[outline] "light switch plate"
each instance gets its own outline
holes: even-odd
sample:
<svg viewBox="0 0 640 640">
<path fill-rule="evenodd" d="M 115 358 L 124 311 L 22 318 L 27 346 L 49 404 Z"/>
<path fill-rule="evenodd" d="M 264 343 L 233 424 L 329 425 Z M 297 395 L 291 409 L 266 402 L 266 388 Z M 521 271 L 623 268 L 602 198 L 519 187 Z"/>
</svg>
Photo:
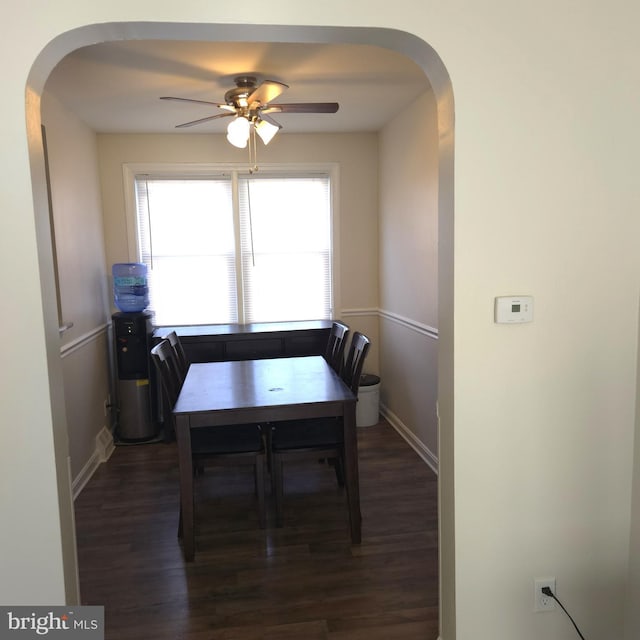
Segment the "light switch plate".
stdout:
<svg viewBox="0 0 640 640">
<path fill-rule="evenodd" d="M 496 323 L 525 323 L 533 321 L 533 298 L 530 296 L 504 296 L 495 298 L 495 308 L 494 310 Z"/>
</svg>

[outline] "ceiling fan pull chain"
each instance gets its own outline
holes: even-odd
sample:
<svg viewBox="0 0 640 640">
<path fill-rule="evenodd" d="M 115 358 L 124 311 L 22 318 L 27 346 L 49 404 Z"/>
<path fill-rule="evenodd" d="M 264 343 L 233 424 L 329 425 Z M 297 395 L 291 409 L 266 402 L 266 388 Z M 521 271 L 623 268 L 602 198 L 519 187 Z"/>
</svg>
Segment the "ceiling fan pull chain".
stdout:
<svg viewBox="0 0 640 640">
<path fill-rule="evenodd" d="M 258 171 L 257 160 L 257 153 L 256 134 L 255 127 L 251 127 L 250 134 L 248 142 L 249 154 L 249 173 L 252 174 Z"/>
<path fill-rule="evenodd" d="M 149 248 L 149 252 L 150 268 L 152 272 L 154 267 L 153 258 L 154 255 L 153 250 L 153 246 L 151 229 L 152 227 L 151 223 L 150 200 L 150 195 L 149 191 L 148 180 L 149 176 L 145 174 L 145 181 L 144 179 L 145 189 L 145 196 L 147 219 L 148 228 Z"/>
<path fill-rule="evenodd" d="M 252 222 L 251 194 L 251 180 L 248 178 L 246 182 L 247 186 L 247 197 L 249 225 L 249 230 L 252 262 L 252 266 L 255 268 L 255 259 L 254 242 Z"/>
</svg>

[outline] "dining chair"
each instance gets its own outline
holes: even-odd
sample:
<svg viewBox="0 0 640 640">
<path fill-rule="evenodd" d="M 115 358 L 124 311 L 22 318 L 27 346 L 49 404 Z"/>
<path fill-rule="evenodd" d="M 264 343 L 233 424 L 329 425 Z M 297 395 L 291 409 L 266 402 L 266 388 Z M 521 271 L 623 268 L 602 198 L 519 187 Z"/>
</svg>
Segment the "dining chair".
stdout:
<svg viewBox="0 0 640 640">
<path fill-rule="evenodd" d="M 324 358 L 334 370 L 339 374 L 341 373 L 344 365 L 344 354 L 349 332 L 349 327 L 345 324 L 339 321 L 333 321 L 329 336 L 327 342 L 324 354 Z M 329 461 L 325 458 L 320 458 L 318 462 L 323 463 Z"/>
<path fill-rule="evenodd" d="M 354 332 L 341 378 L 350 389 L 357 396 L 359 388 L 364 362 L 368 353 L 371 343 L 368 337 L 360 332 Z"/>
<path fill-rule="evenodd" d="M 349 327 L 344 323 L 337 321 L 333 321 L 326 347 L 324 355 L 325 359 L 336 372 L 340 373 L 344 364 L 344 356 L 345 348 L 349 332 Z"/>
<path fill-rule="evenodd" d="M 155 346 L 150 351 L 151 358 L 155 366 L 160 380 L 163 396 L 169 405 L 165 407 L 165 416 L 167 415 L 166 410 L 171 411 L 179 394 L 183 381 L 176 358 L 176 354 L 168 340 L 162 340 Z"/>
<path fill-rule="evenodd" d="M 255 487 L 258 503 L 259 526 L 264 529 L 266 521 L 264 476 L 266 452 L 262 429 L 259 424 L 238 424 L 195 428 L 190 431 L 192 459 L 193 468 L 197 475 L 207 464 L 232 466 L 251 465 L 254 469 Z M 150 353 L 159 375 L 167 409 L 166 419 L 173 425 L 173 409 L 178 398 L 182 383 L 177 373 L 177 368 L 175 352 L 168 340 L 162 340 L 159 344 L 152 348 Z M 181 520 L 178 533 L 181 534 Z"/>
<path fill-rule="evenodd" d="M 173 330 L 166 335 L 165 339 L 168 340 L 174 352 L 178 369 L 183 380 L 187 373 L 189 366 L 189 362 L 180 339 L 175 330 Z"/>
<path fill-rule="evenodd" d="M 272 491 L 275 500 L 276 514 L 276 525 L 280 528 L 283 524 L 284 478 L 284 460 L 326 458 L 333 463 L 339 487 L 344 486 L 344 435 L 342 418 L 318 418 L 298 421 L 272 422 L 269 434 L 269 445 L 272 464 Z M 370 339 L 360 332 L 354 332 L 345 364 L 340 377 L 357 397 L 362 368 L 370 347 Z"/>
<path fill-rule="evenodd" d="M 176 439 L 170 415 L 183 383 L 184 377 L 177 358 L 176 352 L 167 339 L 163 339 L 149 352 L 160 382 L 161 392 L 158 400 L 161 405 L 160 417 L 164 430 L 164 442 L 170 442 Z"/>
</svg>

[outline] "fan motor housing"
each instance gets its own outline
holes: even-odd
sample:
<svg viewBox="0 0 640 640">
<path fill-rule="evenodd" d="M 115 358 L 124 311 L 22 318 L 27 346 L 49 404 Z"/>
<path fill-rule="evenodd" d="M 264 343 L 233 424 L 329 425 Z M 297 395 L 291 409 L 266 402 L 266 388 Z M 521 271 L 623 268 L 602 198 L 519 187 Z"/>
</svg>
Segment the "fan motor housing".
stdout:
<svg viewBox="0 0 640 640">
<path fill-rule="evenodd" d="M 226 92 L 224 97 L 227 104 L 237 106 L 237 102 L 242 98 L 246 98 L 256 89 L 257 78 L 254 76 L 237 76 L 234 80 L 237 86 L 234 88 Z"/>
</svg>

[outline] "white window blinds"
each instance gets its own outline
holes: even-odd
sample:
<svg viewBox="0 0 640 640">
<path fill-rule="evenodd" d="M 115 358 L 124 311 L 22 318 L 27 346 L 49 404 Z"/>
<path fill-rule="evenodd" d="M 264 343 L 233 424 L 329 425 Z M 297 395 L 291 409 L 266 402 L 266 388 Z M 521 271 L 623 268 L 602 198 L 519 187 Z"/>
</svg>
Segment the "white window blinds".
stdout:
<svg viewBox="0 0 640 640">
<path fill-rule="evenodd" d="M 242 262 L 242 277 L 244 285 L 244 314 L 246 322 L 264 322 L 330 318 L 332 309 L 331 280 L 331 232 L 329 211 L 329 180 L 325 177 L 280 178 L 276 177 L 252 177 L 239 180 L 239 196 Z"/>
<path fill-rule="evenodd" d="M 155 312 L 156 325 L 206 324 L 327 319 L 332 318 L 332 241 L 330 180 L 328 175 L 245 175 L 232 172 L 223 176 L 193 178 L 137 175 L 135 181 L 139 259 L 149 267 L 150 308 Z"/>
<path fill-rule="evenodd" d="M 230 323 L 238 322 L 234 222 L 231 185 L 229 179 L 153 179 L 139 177 L 136 181 L 140 259 L 148 266 L 149 278 L 150 308 L 154 310 L 156 325 L 166 325 Z"/>
</svg>

